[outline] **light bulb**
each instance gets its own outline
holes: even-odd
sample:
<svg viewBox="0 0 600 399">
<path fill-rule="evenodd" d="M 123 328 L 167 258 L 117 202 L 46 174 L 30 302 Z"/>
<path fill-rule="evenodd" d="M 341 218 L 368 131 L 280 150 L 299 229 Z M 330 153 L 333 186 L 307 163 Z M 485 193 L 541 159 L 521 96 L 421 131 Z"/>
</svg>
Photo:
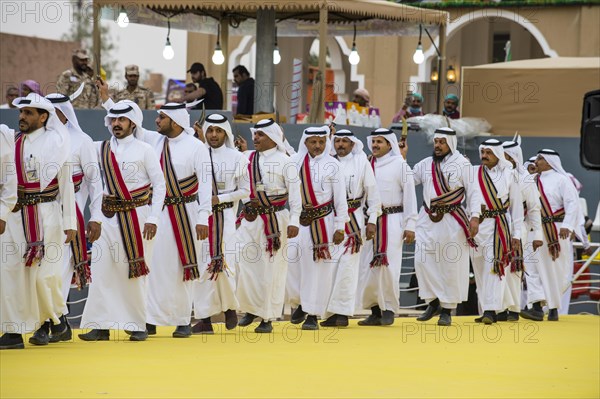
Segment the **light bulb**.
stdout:
<svg viewBox="0 0 600 399">
<path fill-rule="evenodd" d="M 129 23 L 129 19 L 127 14 L 124 8 L 121 8 L 117 21 L 118 26 L 122 28 L 126 28 L 127 27 Z"/>
<path fill-rule="evenodd" d="M 273 53 L 273 64 L 278 65 L 281 61 L 281 57 L 278 46 L 275 46 Z"/>
<path fill-rule="evenodd" d="M 355 45 L 353 45 L 351 52 L 349 55 L 348 59 L 350 64 L 353 65 L 357 65 L 360 61 L 360 57 L 357 50 Z"/>
<path fill-rule="evenodd" d="M 170 60 L 174 58 L 174 51 L 171 45 L 169 38 L 168 37 L 165 46 L 163 50 L 163 56 L 166 60 Z"/>
<path fill-rule="evenodd" d="M 225 59 L 221 48 L 219 44 L 217 44 L 217 45 L 212 56 L 212 60 L 214 64 L 218 65 L 222 65 L 224 63 Z"/>
<path fill-rule="evenodd" d="M 424 60 L 425 57 L 424 56 L 422 45 L 419 43 L 417 47 L 413 56 L 413 61 L 417 64 L 422 64 Z"/>
</svg>

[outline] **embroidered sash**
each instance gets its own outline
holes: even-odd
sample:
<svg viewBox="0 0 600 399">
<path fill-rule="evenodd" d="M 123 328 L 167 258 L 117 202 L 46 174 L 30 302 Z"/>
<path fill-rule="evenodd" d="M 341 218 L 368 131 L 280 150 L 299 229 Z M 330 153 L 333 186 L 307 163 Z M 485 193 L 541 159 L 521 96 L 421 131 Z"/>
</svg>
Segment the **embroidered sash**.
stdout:
<svg viewBox="0 0 600 399">
<path fill-rule="evenodd" d="M 72 254 L 73 258 L 74 270 L 72 281 L 77 287 L 78 291 L 82 289 L 88 284 L 91 283 L 91 273 L 88 256 L 87 245 L 87 241 L 85 235 L 85 227 L 84 216 L 77 202 L 75 202 L 76 208 L 76 213 L 77 227 L 75 239 L 70 244 Z M 76 193 L 79 191 L 84 177 L 84 173 L 79 173 L 72 176 L 74 187 Z"/>
<path fill-rule="evenodd" d="M 561 250 L 558 233 L 555 223 L 555 221 L 563 221 L 565 213 L 564 208 L 559 209 L 554 213 L 547 198 L 539 174 L 536 178 L 536 181 L 540 195 L 541 209 L 541 216 L 543 231 L 550 252 L 554 257 L 558 257 Z"/>
<path fill-rule="evenodd" d="M 116 211 L 119 218 L 119 227 L 129 265 L 129 278 L 137 278 L 148 274 L 149 270 L 144 258 L 144 251 L 138 216 L 135 208 L 124 211 Z M 127 187 L 119 169 L 116 158 L 111 150 L 110 139 L 102 143 L 101 159 L 102 167 L 105 172 L 105 176 L 109 193 L 120 200 L 124 200 L 131 201 L 141 199 L 147 199 L 150 194 L 150 185 L 139 188 L 130 192 Z"/>
<path fill-rule="evenodd" d="M 347 238 L 345 245 L 344 255 L 350 249 L 350 254 L 354 254 L 359 252 L 361 247 L 363 243 L 361 233 L 361 229 L 354 212 L 360 208 L 362 201 L 362 197 L 352 200 L 348 199 L 348 209 L 349 221 L 345 225 L 345 231 Z"/>
<path fill-rule="evenodd" d="M 331 255 L 329 249 L 329 245 L 325 218 L 321 218 L 313 219 L 309 225 L 313 247 L 313 260 L 316 261 L 323 259 L 331 259 Z M 312 184 L 309 161 L 309 154 L 307 154 L 304 159 L 300 170 L 301 190 L 303 208 L 307 210 L 312 209 L 317 209 L 322 206 L 330 204 L 318 204 Z"/>
<path fill-rule="evenodd" d="M 497 274 L 501 278 L 504 274 L 504 267 L 508 264 L 511 248 L 511 242 L 510 240 L 511 234 L 506 214 L 506 210 L 509 206 L 508 201 L 505 205 L 498 197 L 497 190 L 492 180 L 486 170 L 484 166 L 480 166 L 479 170 L 478 179 L 482 194 L 488 210 L 492 211 L 493 215 L 489 218 L 493 218 L 495 222 L 494 233 L 494 246 L 493 273 Z"/>
<path fill-rule="evenodd" d="M 224 219 L 224 208 L 213 207 L 213 212 L 211 216 L 209 216 L 209 247 L 211 259 L 210 263 L 208 265 L 207 270 L 210 274 L 209 280 L 212 280 L 216 281 L 220 273 L 227 272 L 228 268 L 223 252 L 223 241 Z M 209 148 L 209 153 L 212 166 L 212 195 L 215 196 L 219 195 L 212 157 L 212 148 Z"/>
<path fill-rule="evenodd" d="M 469 220 L 465 211 L 461 205 L 465 192 L 464 186 L 451 191 L 442 171 L 440 162 L 432 161 L 432 170 L 433 184 L 437 197 L 430 201 L 431 208 L 433 211 L 436 207 L 445 206 L 457 206 L 453 210 L 449 212 L 454 218 L 462 229 L 467 239 L 467 243 L 473 248 L 477 248 L 477 244 L 475 243 L 474 239 L 470 237 L 469 224 Z"/>
<path fill-rule="evenodd" d="M 13 212 L 21 210 L 21 218 L 27 244 L 27 248 L 23 257 L 26 267 L 39 265 L 44 255 L 44 243 L 43 230 L 38 213 L 37 203 L 53 201 L 58 194 L 59 190 L 58 180 L 56 178 L 51 181 L 44 191 L 40 191 L 40 182 L 28 182 L 25 169 L 23 164 L 24 136 L 20 131 L 15 137 L 15 156 L 17 171 L 18 193 L 18 202 Z"/>
<path fill-rule="evenodd" d="M 255 151 L 250 155 L 250 161 L 248 166 L 250 178 L 250 203 L 256 203 L 262 207 L 280 207 L 285 205 L 288 197 L 287 194 L 283 194 L 269 197 L 264 190 L 257 190 L 257 182 L 262 182 L 262 178 L 259 166 L 259 152 Z M 266 250 L 272 258 L 275 253 L 281 248 L 281 234 L 276 212 L 268 212 L 270 213 L 259 214 L 264 223 L 264 233 L 267 239 L 267 245 Z"/>
<path fill-rule="evenodd" d="M 197 193 L 198 189 L 198 180 L 195 174 L 180 180 L 178 180 L 172 161 L 168 139 L 165 139 L 160 161 L 161 166 L 163 170 L 166 184 L 166 192 L 165 205 L 167 208 L 178 251 L 180 261 L 184 270 L 183 277 L 183 281 L 190 281 L 199 278 L 199 274 L 196 250 L 194 243 L 194 231 L 187 212 L 185 201 L 171 201 L 170 199 L 175 198 L 190 197 Z"/>
<path fill-rule="evenodd" d="M 390 266 L 387 256 L 387 246 L 388 242 L 387 227 L 387 221 L 388 215 L 383 213 L 377 218 L 376 227 L 376 232 L 373 241 L 373 257 L 370 263 L 370 267 Z M 370 161 L 374 173 L 375 175 L 375 165 L 377 158 L 371 156 Z"/>
</svg>

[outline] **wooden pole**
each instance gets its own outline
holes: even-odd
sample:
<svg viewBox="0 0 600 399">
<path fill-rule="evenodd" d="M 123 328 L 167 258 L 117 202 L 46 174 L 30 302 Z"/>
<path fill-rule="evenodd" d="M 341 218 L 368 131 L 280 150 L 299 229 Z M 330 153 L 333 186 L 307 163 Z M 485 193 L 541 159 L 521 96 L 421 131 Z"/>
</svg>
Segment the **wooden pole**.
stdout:
<svg viewBox="0 0 600 399">
<path fill-rule="evenodd" d="M 94 0 L 93 7 L 93 49 L 95 61 L 96 69 L 95 73 L 100 77 L 101 59 L 101 45 L 100 22 L 99 18 L 100 16 L 100 5 Z"/>
<path fill-rule="evenodd" d="M 442 88 L 445 88 L 446 84 L 446 69 L 447 65 L 446 56 L 446 24 L 440 24 L 439 31 L 439 50 L 441 55 L 440 60 L 438 63 L 439 67 L 438 80 L 437 108 L 437 112 L 440 116 L 444 107 L 444 92 L 442 92 Z"/>
<path fill-rule="evenodd" d="M 220 43 L 225 60 L 221 67 L 220 82 L 221 89 L 225 97 L 224 100 L 224 108 L 227 108 L 229 97 L 228 82 L 229 60 L 228 44 L 229 34 L 229 18 L 223 18 L 220 22 L 220 31 L 221 43 Z"/>
</svg>

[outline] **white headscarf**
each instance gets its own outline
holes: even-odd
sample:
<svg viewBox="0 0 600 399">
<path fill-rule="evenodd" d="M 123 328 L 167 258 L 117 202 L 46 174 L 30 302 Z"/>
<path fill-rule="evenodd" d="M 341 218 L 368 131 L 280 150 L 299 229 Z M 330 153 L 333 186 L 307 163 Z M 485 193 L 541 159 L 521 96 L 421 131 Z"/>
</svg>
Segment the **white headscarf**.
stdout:
<svg viewBox="0 0 600 399">
<path fill-rule="evenodd" d="M 347 138 L 351 140 L 354 144 L 352 151 L 353 154 L 364 154 L 364 145 L 361 140 L 354 135 L 352 131 L 346 129 L 342 129 L 337 131 L 331 138 L 332 146 L 334 148 L 334 143 L 336 138 Z M 335 149 L 333 149 L 333 153 L 335 154 Z"/>
<path fill-rule="evenodd" d="M 548 163 L 552 169 L 559 173 L 564 175 L 571 180 L 569 176 L 562 166 L 559 154 L 555 150 L 549 149 L 543 149 L 538 152 L 538 157 L 543 157 Z"/>
<path fill-rule="evenodd" d="M 523 165 L 523 156 L 521 146 L 520 147 L 521 139 L 518 135 L 515 140 L 511 141 L 506 141 L 502 143 L 503 148 L 506 154 L 508 154 L 514 161 L 516 165 L 515 168 L 520 174 L 525 172 Z"/>
<path fill-rule="evenodd" d="M 231 126 L 226 116 L 216 113 L 207 116 L 204 122 L 202 128 L 205 135 L 209 127 L 213 126 L 221 128 L 226 132 L 226 136 L 225 145 L 230 148 L 235 149 L 234 139 Z"/>
<path fill-rule="evenodd" d="M 501 169 L 507 168 L 512 169 L 512 164 L 505 158 L 504 153 L 502 142 L 496 139 L 489 139 L 481 143 L 479 147 L 479 154 L 481 159 L 481 149 L 490 149 L 498 159 L 498 163 L 497 166 Z"/>
<path fill-rule="evenodd" d="M 49 100 L 38 94 L 31 92 L 28 96 L 16 98 L 12 104 L 18 108 L 24 108 L 28 107 L 42 109 L 50 113 L 45 127 L 46 131 L 44 135 L 53 142 L 46 143 L 50 146 L 41 156 L 39 160 L 40 166 L 40 189 L 42 192 L 56 176 L 58 170 L 67 160 L 70 155 L 70 140 L 68 131 L 65 125 L 61 122 L 56 114 L 54 106 Z"/>
<path fill-rule="evenodd" d="M 457 147 L 457 142 L 456 131 L 450 128 L 446 127 L 442 127 L 435 130 L 433 138 L 442 138 L 446 139 L 446 142 L 449 147 L 452 154 L 456 153 Z"/>
<path fill-rule="evenodd" d="M 254 128 L 250 128 L 251 133 L 254 135 L 256 132 L 261 131 L 277 144 L 277 150 L 287 155 L 284 139 L 284 135 L 282 130 L 280 126 L 272 119 L 264 119 L 255 124 Z"/>
<path fill-rule="evenodd" d="M 157 112 L 162 113 L 169 117 L 174 122 L 183 129 L 185 133 L 193 136 L 195 132 L 194 131 L 190 124 L 190 117 L 189 113 L 186 108 L 188 104 L 182 103 L 167 103 L 162 106 Z"/>
<path fill-rule="evenodd" d="M 107 113 L 105 117 L 105 126 L 107 127 L 111 134 L 113 134 L 112 126 L 111 121 L 114 118 L 125 117 L 135 124 L 137 129 L 142 129 L 143 115 L 139 106 L 132 101 L 128 100 L 123 100 L 113 105 L 113 106 Z"/>
<path fill-rule="evenodd" d="M 305 144 L 306 140 L 311 137 L 327 137 L 325 149 L 321 155 L 331 155 L 331 140 L 329 140 L 329 136 L 330 132 L 329 128 L 325 126 L 319 127 L 310 127 L 305 129 L 299 143 L 299 145 L 297 153 L 299 158 L 297 159 L 302 159 L 308 154 L 308 150 Z"/>
<path fill-rule="evenodd" d="M 78 120 L 71 102 L 70 97 L 65 96 L 59 93 L 53 93 L 46 96 L 47 99 L 54 105 L 55 109 L 60 110 L 68 120 L 66 125 L 68 129 L 78 132 L 78 133 L 87 135 L 81 128 L 78 122 Z"/>
<path fill-rule="evenodd" d="M 371 132 L 371 133 L 367 138 L 367 144 L 370 151 L 372 152 L 372 141 L 374 137 L 380 136 L 386 139 L 390 143 L 392 155 L 396 155 L 401 156 L 397 136 L 392 130 L 384 128 L 379 128 Z"/>
</svg>

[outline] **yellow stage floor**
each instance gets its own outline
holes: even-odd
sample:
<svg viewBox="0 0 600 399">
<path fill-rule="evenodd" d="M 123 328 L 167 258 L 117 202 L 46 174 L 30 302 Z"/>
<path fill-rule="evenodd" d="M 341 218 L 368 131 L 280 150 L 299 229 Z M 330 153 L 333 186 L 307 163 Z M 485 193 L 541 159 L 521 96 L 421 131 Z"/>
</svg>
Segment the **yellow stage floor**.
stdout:
<svg viewBox="0 0 600 399">
<path fill-rule="evenodd" d="M 141 343 L 129 342 L 123 332 L 111 331 L 111 341 L 90 343 L 79 340 L 39 347 L 26 344 L 26 350 L 0 350 L 0 397 L 5 398 L 153 398 L 220 397 L 269 398 L 282 397 L 441 397 L 600 398 L 600 318 L 596 316 L 562 316 L 559 322 L 532 322 L 502 323 L 486 326 L 473 323 L 473 317 L 455 317 L 453 327 L 439 328 L 434 321 L 420 323 L 408 318 L 398 318 L 392 327 L 358 327 L 355 319 L 347 329 L 323 329 L 306 333 L 288 322 L 274 323 L 275 334 L 259 335 L 252 332 L 256 324 L 223 333 L 219 324 L 214 336 L 194 336 L 188 339 L 172 339 L 170 327 L 158 328 L 158 334 Z"/>
</svg>

